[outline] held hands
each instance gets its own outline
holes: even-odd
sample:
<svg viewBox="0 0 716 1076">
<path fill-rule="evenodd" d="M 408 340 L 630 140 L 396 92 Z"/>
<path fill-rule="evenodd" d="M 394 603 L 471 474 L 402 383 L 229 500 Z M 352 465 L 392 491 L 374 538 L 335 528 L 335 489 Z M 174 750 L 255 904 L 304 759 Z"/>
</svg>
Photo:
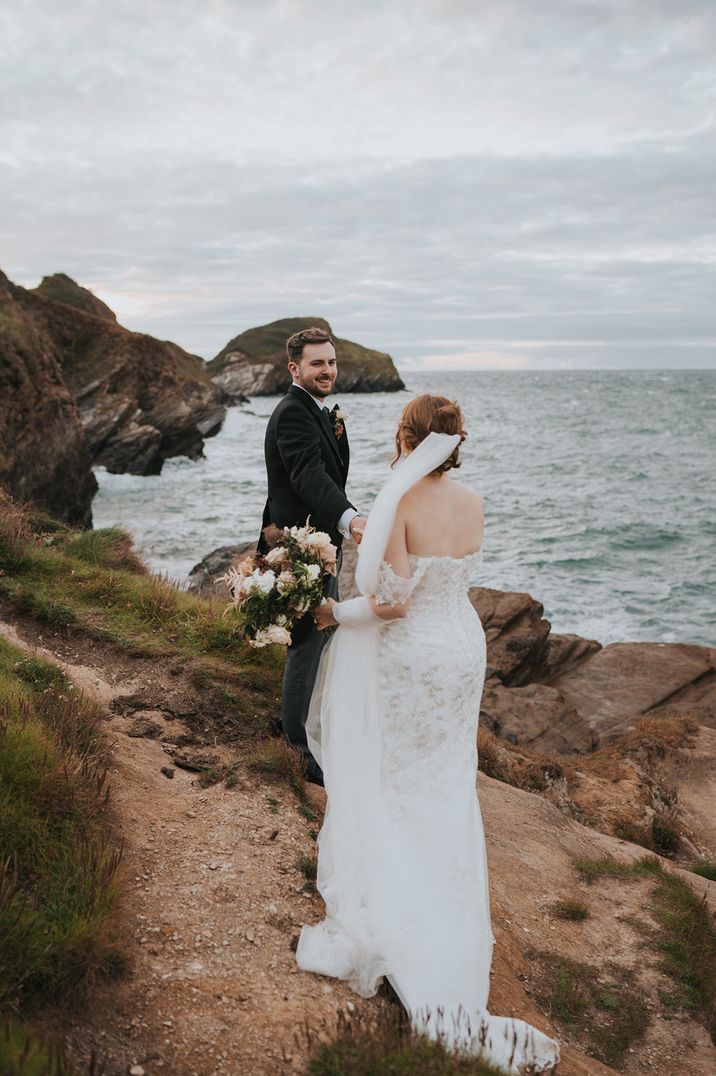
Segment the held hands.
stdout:
<svg viewBox="0 0 716 1076">
<path fill-rule="evenodd" d="M 325 630 L 330 627 L 337 626 L 338 623 L 333 614 L 332 607 L 336 604 L 334 598 L 327 598 L 320 605 L 313 610 L 313 615 L 316 626 L 319 631 Z"/>
<path fill-rule="evenodd" d="M 351 520 L 349 526 L 350 533 L 357 545 L 360 545 L 365 527 L 367 522 L 367 518 L 356 515 Z"/>
</svg>

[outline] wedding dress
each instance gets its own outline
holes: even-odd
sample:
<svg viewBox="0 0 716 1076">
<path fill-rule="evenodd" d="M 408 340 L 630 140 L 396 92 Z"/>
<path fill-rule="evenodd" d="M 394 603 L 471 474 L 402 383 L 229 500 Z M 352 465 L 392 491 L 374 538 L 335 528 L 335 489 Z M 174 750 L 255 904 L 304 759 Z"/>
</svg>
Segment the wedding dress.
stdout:
<svg viewBox="0 0 716 1076">
<path fill-rule="evenodd" d="M 359 550 L 358 587 L 381 603 L 410 604 L 406 618 L 338 628 L 325 653 L 307 724 L 309 746 L 323 767 L 328 801 L 325 819 L 318 841 L 318 886 L 326 905 L 326 918 L 315 926 L 303 926 L 296 957 L 301 969 L 345 979 L 363 997 L 373 996 L 383 975 L 388 977 L 417 1031 L 442 1039 L 448 1046 L 480 1056 L 509 1073 L 549 1070 L 559 1059 L 559 1044 L 523 1021 L 489 1014 L 487 1006 L 493 943 L 484 834 L 477 792 L 477 724 L 485 671 L 485 634 L 466 593 L 480 560 L 480 552 L 460 558 L 410 556 L 411 578 L 398 577 L 382 557 L 402 492 L 449 455 L 456 441 L 432 433 L 389 481 L 376 502 Z"/>
</svg>

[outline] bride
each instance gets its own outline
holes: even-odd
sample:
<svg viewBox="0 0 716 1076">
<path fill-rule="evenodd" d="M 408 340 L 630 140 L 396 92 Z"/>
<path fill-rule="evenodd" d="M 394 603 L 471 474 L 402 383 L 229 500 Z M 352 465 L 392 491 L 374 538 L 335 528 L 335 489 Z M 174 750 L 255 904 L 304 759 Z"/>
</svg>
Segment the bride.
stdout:
<svg viewBox="0 0 716 1076">
<path fill-rule="evenodd" d="M 339 625 L 323 659 L 307 723 L 308 744 L 324 772 L 328 808 L 318 842 L 318 886 L 327 907 L 324 921 L 302 929 L 296 956 L 301 969 L 344 979 L 363 997 L 374 995 L 382 977 L 387 977 L 417 1030 L 512 1073 L 550 1069 L 559 1059 L 559 1043 L 519 1019 L 493 1016 L 487 1010 L 493 942 L 483 827 L 476 790 L 477 762 L 476 732 L 485 671 L 485 635 L 466 591 L 479 561 L 483 526 L 482 498 L 447 475 L 460 464 L 459 451 L 465 436 L 459 406 L 443 397 L 422 394 L 405 406 L 395 435 L 399 462 L 377 497 L 360 546 L 355 579 L 361 596 L 344 602 L 327 601 L 314 612 L 319 629 Z"/>
</svg>

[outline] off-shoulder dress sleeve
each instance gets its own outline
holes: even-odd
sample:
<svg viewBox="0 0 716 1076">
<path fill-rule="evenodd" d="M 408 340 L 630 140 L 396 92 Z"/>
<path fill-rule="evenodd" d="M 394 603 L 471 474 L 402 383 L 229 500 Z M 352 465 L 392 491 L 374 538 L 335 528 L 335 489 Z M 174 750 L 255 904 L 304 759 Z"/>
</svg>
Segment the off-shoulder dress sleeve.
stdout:
<svg viewBox="0 0 716 1076">
<path fill-rule="evenodd" d="M 375 599 L 378 604 L 401 605 L 406 603 L 423 575 L 425 568 L 424 563 L 418 562 L 411 576 L 407 578 L 397 575 L 390 564 L 383 560 L 379 566 L 376 586 Z"/>
</svg>

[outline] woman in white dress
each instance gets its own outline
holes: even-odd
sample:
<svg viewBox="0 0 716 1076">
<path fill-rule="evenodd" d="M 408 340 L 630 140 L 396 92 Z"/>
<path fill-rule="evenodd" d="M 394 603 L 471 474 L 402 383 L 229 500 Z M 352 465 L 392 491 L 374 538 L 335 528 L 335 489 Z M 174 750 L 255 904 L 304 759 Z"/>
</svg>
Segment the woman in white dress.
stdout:
<svg viewBox="0 0 716 1076">
<path fill-rule="evenodd" d="M 318 887 L 327 907 L 324 921 L 302 929 L 296 958 L 301 969 L 344 979 L 362 996 L 372 996 L 385 975 L 403 1004 L 415 1029 L 487 1060 L 510 1073 L 550 1070 L 559 1059 L 559 1043 L 519 1019 L 492 1016 L 487 1009 L 493 943 L 484 835 L 477 793 L 477 725 L 485 672 L 485 635 L 466 593 L 479 561 L 483 524 L 481 496 L 447 476 L 458 464 L 464 433 L 460 408 L 445 398 L 423 394 L 405 406 L 395 439 L 401 459 L 376 499 L 359 550 L 356 580 L 361 596 L 345 602 L 326 602 L 315 614 L 319 629 L 339 625 L 322 662 L 307 726 L 308 744 L 324 772 L 328 808 L 318 842 Z"/>
</svg>

